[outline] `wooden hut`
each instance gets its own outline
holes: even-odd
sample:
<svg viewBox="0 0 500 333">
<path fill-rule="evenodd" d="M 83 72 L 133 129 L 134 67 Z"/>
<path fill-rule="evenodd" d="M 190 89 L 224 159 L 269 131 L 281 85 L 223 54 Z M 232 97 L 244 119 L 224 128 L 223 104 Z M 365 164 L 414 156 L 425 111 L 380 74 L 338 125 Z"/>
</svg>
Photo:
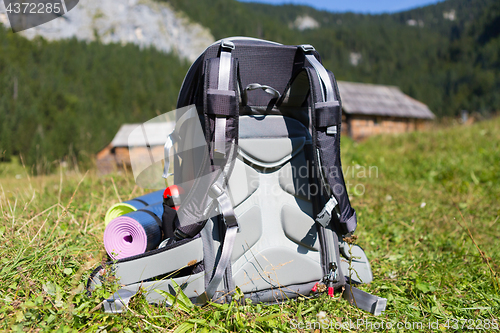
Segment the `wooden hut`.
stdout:
<svg viewBox="0 0 500 333">
<path fill-rule="evenodd" d="M 397 87 L 371 84 L 347 82 L 339 81 L 338 83 L 343 109 L 343 116 L 342 133 L 348 135 L 354 139 L 359 140 L 372 135 L 384 133 L 399 133 L 424 129 L 435 116 L 426 105 L 406 95 Z"/>
<path fill-rule="evenodd" d="M 135 124 L 123 124 L 110 144 L 108 145 L 97 154 L 96 163 L 99 174 L 107 174 L 125 168 L 130 168 L 131 164 L 129 151 L 129 147 L 133 147 L 135 156 L 142 154 L 147 158 L 150 156 L 163 156 L 163 149 L 167 136 L 174 130 L 175 122 L 153 122 L 155 123 Z"/>
</svg>

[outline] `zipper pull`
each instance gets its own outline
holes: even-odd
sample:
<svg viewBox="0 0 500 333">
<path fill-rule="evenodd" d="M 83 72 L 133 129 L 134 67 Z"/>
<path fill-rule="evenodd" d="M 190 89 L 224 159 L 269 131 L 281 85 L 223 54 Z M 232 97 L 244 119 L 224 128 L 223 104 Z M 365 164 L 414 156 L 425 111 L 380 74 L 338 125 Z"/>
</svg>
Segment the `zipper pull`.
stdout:
<svg viewBox="0 0 500 333">
<path fill-rule="evenodd" d="M 328 296 L 333 298 L 334 296 L 334 292 L 333 283 L 336 282 L 337 282 L 337 266 L 335 262 L 331 263 L 330 264 L 330 269 L 328 274 L 326 277 L 326 279 L 328 287 Z"/>
<path fill-rule="evenodd" d="M 330 269 L 328 274 L 326 278 L 327 281 L 332 282 L 337 282 L 337 266 L 335 262 L 331 263 L 330 264 Z"/>
<path fill-rule="evenodd" d="M 328 289 L 328 296 L 332 298 L 334 297 L 334 290 L 333 286 L 329 286 Z M 331 285 L 331 282 L 330 283 Z"/>
</svg>

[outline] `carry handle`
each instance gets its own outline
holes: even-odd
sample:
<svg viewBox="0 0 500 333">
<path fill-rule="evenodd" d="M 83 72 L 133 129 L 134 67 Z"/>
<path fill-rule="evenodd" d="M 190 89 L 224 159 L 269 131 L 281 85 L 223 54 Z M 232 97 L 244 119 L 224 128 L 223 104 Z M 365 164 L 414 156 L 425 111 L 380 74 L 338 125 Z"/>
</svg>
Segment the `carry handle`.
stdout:
<svg viewBox="0 0 500 333">
<path fill-rule="evenodd" d="M 243 89 L 242 96 L 242 105 L 243 107 L 248 106 L 248 92 L 260 89 L 262 90 L 273 97 L 270 102 L 271 106 L 274 106 L 276 103 L 281 97 L 281 95 L 279 91 L 272 87 L 267 85 L 263 85 L 258 83 L 250 83 Z"/>
</svg>

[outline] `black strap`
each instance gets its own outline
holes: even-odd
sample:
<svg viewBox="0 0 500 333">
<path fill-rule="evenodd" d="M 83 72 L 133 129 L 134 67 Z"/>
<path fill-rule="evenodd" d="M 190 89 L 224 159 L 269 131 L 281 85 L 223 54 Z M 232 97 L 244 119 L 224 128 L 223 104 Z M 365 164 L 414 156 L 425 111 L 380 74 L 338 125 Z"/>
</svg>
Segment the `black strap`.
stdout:
<svg viewBox="0 0 500 333">
<path fill-rule="evenodd" d="M 146 206 L 150 205 L 145 201 L 138 198 L 135 198 L 130 201 L 137 201 L 145 205 Z"/>
<path fill-rule="evenodd" d="M 328 102 L 323 102 L 315 103 L 316 119 L 315 124 L 317 128 L 321 128 L 339 125 L 340 127 L 341 121 L 341 107 L 339 101 L 332 101 Z"/>
<path fill-rule="evenodd" d="M 148 210 L 143 209 L 139 209 L 138 211 L 146 213 L 153 217 L 154 219 L 157 223 L 160 228 L 161 230 L 162 228 L 162 222 L 160 218 L 152 212 Z"/>
<path fill-rule="evenodd" d="M 236 99 L 236 95 L 235 91 L 231 90 L 226 90 L 208 89 L 207 94 L 207 113 L 219 116 L 236 116 L 238 113 L 238 108 Z"/>
<path fill-rule="evenodd" d="M 162 238 L 166 239 L 168 238 L 173 239 L 175 238 L 174 233 L 175 225 L 175 221 L 177 218 L 177 211 L 171 207 L 166 203 L 163 204 L 164 210 L 162 217 L 162 228 L 164 237 Z"/>
</svg>

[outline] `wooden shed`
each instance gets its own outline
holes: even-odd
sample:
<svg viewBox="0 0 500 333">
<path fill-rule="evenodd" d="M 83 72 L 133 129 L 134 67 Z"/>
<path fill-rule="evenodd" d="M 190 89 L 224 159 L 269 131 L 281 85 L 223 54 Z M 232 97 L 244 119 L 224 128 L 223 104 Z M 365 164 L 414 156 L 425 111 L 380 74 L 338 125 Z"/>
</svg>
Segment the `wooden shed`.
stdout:
<svg viewBox="0 0 500 333">
<path fill-rule="evenodd" d="M 406 95 L 397 87 L 371 84 L 347 82 L 339 81 L 338 83 L 343 109 L 343 116 L 342 133 L 348 135 L 354 139 L 359 140 L 372 135 L 384 133 L 399 133 L 417 130 L 424 129 L 435 116 L 426 105 Z"/>
<path fill-rule="evenodd" d="M 131 164 L 129 151 L 129 147 L 134 147 L 134 154 L 140 154 L 137 149 L 143 150 L 143 154 L 147 159 L 150 155 L 157 156 L 163 156 L 163 149 L 167 136 L 174 130 L 175 122 L 153 122 L 155 123 L 135 124 L 123 124 L 110 144 L 108 145 L 97 154 L 96 163 L 99 174 L 108 174 L 115 171 L 126 168 L 130 168 Z"/>
</svg>

